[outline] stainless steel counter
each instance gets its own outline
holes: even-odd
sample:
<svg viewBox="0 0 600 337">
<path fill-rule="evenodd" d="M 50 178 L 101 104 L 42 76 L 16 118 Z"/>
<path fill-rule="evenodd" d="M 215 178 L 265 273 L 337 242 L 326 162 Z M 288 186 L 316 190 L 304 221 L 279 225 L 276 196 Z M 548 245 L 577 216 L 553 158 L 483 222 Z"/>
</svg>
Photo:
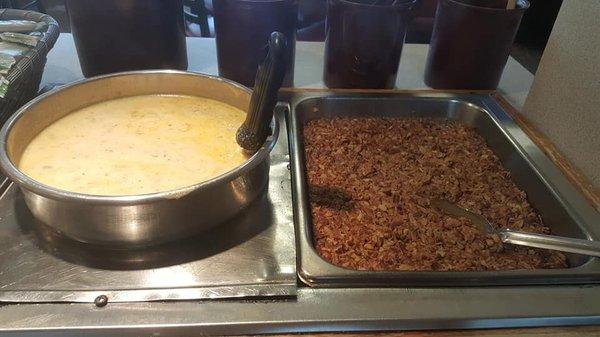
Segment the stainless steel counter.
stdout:
<svg viewBox="0 0 600 337">
<path fill-rule="evenodd" d="M 559 286 L 554 287 L 434 288 L 390 289 L 321 289 L 303 288 L 299 290 L 297 299 L 285 301 L 230 301 L 127 303 L 108 304 L 105 308 L 97 308 L 91 304 L 44 304 L 8 305 L 0 308 L 0 334 L 59 336 L 168 336 L 173 337 L 206 334 L 219 334 L 223 335 L 265 333 L 332 331 L 434 329 L 463 329 L 505 327 L 550 326 L 600 323 L 600 286 Z"/>
<path fill-rule="evenodd" d="M 600 324 L 600 285 L 591 284 L 573 285 L 503 286 L 380 288 L 309 288 L 298 281 L 297 296 L 289 298 L 242 300 L 203 300 L 133 303 L 109 303 L 104 307 L 97 307 L 90 303 L 36 304 L 5 304 L 0 307 L 0 334 L 60 336 L 171 336 L 187 336 L 199 334 L 240 334 L 294 332 L 378 330 L 458 329 L 591 324 Z M 594 218 L 598 215 L 550 162 L 535 146 L 507 115 L 496 117 L 508 134 L 523 150 L 528 159 L 541 169 L 543 175 L 550 178 L 553 189 L 559 191 L 568 207 L 573 207 L 581 216 Z M 599 237 L 600 227 L 588 228 L 590 237 Z"/>
</svg>

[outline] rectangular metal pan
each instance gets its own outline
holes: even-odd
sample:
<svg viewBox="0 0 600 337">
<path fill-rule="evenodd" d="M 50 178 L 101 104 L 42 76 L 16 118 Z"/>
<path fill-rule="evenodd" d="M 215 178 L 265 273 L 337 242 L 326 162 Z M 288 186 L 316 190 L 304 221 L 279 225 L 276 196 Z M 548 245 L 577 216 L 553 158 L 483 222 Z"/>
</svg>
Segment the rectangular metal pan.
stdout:
<svg viewBox="0 0 600 337">
<path fill-rule="evenodd" d="M 289 130 L 295 221 L 297 234 L 298 272 L 300 279 L 310 286 L 322 287 L 437 286 L 460 286 L 593 283 L 600 281 L 600 263 L 598 259 L 572 254 L 568 255 L 570 269 L 464 272 L 358 271 L 337 267 L 321 258 L 313 247 L 311 215 L 305 175 L 303 140 L 303 125 L 311 119 L 353 116 L 424 117 L 456 120 L 474 127 L 501 160 L 503 165 L 510 173 L 515 183 L 526 192 L 531 203 L 539 212 L 546 223 L 556 235 L 600 240 L 600 214 L 584 200 L 557 168 L 514 122 L 506 112 L 489 95 L 409 94 L 338 94 L 323 92 L 324 93 L 297 94 L 291 99 L 292 109 L 289 118 Z"/>
</svg>

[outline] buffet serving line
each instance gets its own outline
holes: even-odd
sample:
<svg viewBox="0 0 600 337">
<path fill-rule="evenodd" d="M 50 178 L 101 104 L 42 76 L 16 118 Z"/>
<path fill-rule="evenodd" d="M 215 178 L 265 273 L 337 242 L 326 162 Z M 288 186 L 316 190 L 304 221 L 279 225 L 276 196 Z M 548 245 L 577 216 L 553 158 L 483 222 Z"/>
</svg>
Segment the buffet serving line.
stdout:
<svg viewBox="0 0 600 337">
<path fill-rule="evenodd" d="M 599 324 L 600 320 L 600 263 L 596 258 L 567 253 L 561 257 L 531 253 L 533 262 L 566 267 L 551 269 L 480 271 L 407 271 L 372 271 L 340 267 L 343 263 L 361 265 L 362 260 L 329 262 L 337 256 L 326 244 L 315 239 L 311 218 L 311 202 L 307 180 L 321 179 L 310 170 L 314 160 L 305 153 L 312 143 L 307 125 L 321 118 L 367 116 L 376 121 L 391 117 L 440 118 L 458 121 L 471 127 L 485 141 L 555 235 L 584 239 L 600 239 L 599 213 L 526 132 L 510 104 L 521 109 L 533 76 L 511 58 L 507 64 L 497 92 L 446 92 L 426 89 L 422 79 L 427 45 L 405 45 L 395 90 L 327 90 L 322 85 L 323 43 L 296 43 L 295 87 L 282 89 L 273 115 L 280 130 L 272 132 L 267 190 L 237 216 L 199 236 L 157 246 L 129 250 L 94 247 L 68 239 L 36 221 L 30 210 L 44 202 L 31 194 L 24 196 L 10 179 L 3 182 L 0 203 L 1 258 L 0 331 L 6 333 L 109 336 L 146 335 L 238 334 L 375 330 L 458 329 Z M 62 33 L 49 56 L 41 85 L 64 85 L 83 78 L 71 36 Z M 210 39 L 188 39 L 189 71 L 217 75 L 214 41 Z M 148 85 L 168 84 L 164 90 L 187 94 L 195 82 L 217 79 L 168 71 L 148 72 L 144 76 L 152 77 Z M 106 76 L 101 83 L 108 83 L 113 96 L 127 96 L 128 90 L 141 90 L 135 74 Z M 87 88 L 77 93 L 80 99 L 103 100 L 94 91 L 93 83 L 71 85 L 64 92 Z M 265 182 L 250 178 L 241 180 L 229 194 L 243 200 L 247 189 Z M 350 202 L 342 193 L 327 191 L 330 202 L 335 201 L 342 216 Z M 383 216 L 388 206 L 381 204 L 372 216 Z M 136 233 L 127 233 L 132 243 L 144 238 Z M 86 235 L 65 227 L 66 236 Z M 313 219 L 331 216 L 326 212 L 312 214 Z M 189 78 L 189 86 L 180 83 L 183 77 Z M 77 104 L 55 100 L 56 105 Z M 177 82 L 168 76 L 180 76 Z M 363 178 L 373 173 L 367 169 Z"/>
</svg>

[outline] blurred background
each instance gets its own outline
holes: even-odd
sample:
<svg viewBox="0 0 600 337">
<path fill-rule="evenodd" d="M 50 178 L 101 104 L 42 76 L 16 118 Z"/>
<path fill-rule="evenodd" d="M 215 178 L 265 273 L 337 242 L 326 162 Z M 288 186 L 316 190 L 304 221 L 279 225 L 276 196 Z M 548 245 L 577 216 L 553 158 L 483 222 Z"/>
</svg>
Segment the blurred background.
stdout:
<svg viewBox="0 0 600 337">
<path fill-rule="evenodd" d="M 526 12 L 520 27 L 511 55 L 528 70 L 535 75 L 538 65 L 563 0 L 530 0 L 531 8 Z M 297 40 L 302 41 L 324 41 L 325 35 L 326 0 L 298 0 L 299 6 Z M 205 37 L 214 37 L 213 0 L 184 0 L 185 6 L 186 30 L 188 36 Z M 437 3 L 437 0 L 422 0 L 421 4 L 406 36 L 406 43 L 429 43 L 431 36 Z M 65 7 L 64 0 L 0 0 L 1 7 L 24 8 L 46 13 L 52 16 L 60 23 L 62 32 L 71 32 Z"/>
</svg>

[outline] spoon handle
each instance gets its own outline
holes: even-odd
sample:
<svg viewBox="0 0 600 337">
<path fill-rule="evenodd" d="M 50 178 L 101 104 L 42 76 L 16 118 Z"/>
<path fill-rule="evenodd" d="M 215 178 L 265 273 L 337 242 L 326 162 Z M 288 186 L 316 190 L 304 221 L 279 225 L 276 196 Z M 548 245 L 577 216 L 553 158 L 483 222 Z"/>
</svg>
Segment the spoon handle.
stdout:
<svg viewBox="0 0 600 337">
<path fill-rule="evenodd" d="M 503 242 L 517 245 L 548 249 L 560 251 L 600 257 L 600 242 L 595 241 L 571 238 L 533 233 L 529 233 L 507 230 L 502 230 L 498 232 Z"/>
<path fill-rule="evenodd" d="M 257 151 L 261 147 L 268 136 L 270 131 L 270 124 L 273 117 L 273 110 L 276 104 L 278 91 L 282 84 L 285 73 L 287 60 L 285 58 L 287 46 L 287 42 L 284 34 L 277 32 L 273 32 L 269 38 L 267 55 L 264 61 L 259 65 L 256 76 L 253 92 L 250 103 L 250 108 L 244 122 L 237 132 L 236 139 L 239 145 L 244 149 L 252 153 Z"/>
</svg>

